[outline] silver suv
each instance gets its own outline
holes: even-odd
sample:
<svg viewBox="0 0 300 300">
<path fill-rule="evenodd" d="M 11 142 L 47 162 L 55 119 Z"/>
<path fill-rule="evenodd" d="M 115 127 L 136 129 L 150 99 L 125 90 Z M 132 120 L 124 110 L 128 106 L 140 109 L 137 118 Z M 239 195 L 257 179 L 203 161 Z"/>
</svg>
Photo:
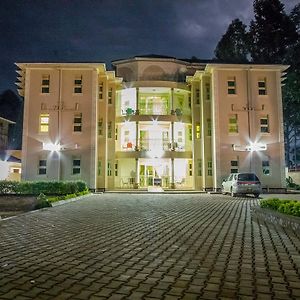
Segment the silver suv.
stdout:
<svg viewBox="0 0 300 300">
<path fill-rule="evenodd" d="M 239 194 L 252 194 L 256 197 L 260 197 L 259 196 L 262 192 L 261 184 L 260 181 L 256 175 L 257 174 L 251 173 L 231 173 L 227 179 L 223 181 L 222 186 L 222 194 L 226 194 L 229 193 L 234 197 Z"/>
</svg>

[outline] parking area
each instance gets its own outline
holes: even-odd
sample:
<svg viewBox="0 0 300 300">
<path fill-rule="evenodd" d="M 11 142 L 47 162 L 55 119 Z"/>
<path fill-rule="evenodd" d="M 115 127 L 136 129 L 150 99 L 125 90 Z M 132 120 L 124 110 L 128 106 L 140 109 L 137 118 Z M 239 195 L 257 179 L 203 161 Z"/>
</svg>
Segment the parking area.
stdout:
<svg viewBox="0 0 300 300">
<path fill-rule="evenodd" d="M 300 299 L 300 233 L 256 217 L 251 208 L 257 205 L 259 200 L 250 197 L 243 198 L 209 194 L 129 194 L 108 193 L 88 196 L 82 200 L 64 205 L 24 214 L 10 219 L 0 221 L 0 299 Z"/>
</svg>

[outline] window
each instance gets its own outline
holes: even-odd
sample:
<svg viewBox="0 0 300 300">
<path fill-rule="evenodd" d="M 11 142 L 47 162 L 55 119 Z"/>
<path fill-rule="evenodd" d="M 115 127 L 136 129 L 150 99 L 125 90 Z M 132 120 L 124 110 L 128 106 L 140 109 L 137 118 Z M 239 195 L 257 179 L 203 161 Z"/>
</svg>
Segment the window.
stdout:
<svg viewBox="0 0 300 300">
<path fill-rule="evenodd" d="M 82 75 L 78 75 L 75 77 L 74 84 L 74 93 L 82 93 Z"/>
<path fill-rule="evenodd" d="M 82 130 L 82 113 L 76 113 L 74 114 L 74 118 L 73 131 L 76 132 L 81 132 Z"/>
<path fill-rule="evenodd" d="M 269 133 L 269 120 L 268 116 L 263 116 L 265 117 L 261 117 L 260 120 L 260 129 L 261 133 Z"/>
<path fill-rule="evenodd" d="M 109 160 L 107 163 L 107 176 L 112 176 L 112 172 L 111 163 Z"/>
<path fill-rule="evenodd" d="M 115 165 L 115 176 L 118 176 L 118 163 L 116 160 Z"/>
<path fill-rule="evenodd" d="M 191 108 L 191 96 L 189 93 L 188 98 L 188 107 Z"/>
<path fill-rule="evenodd" d="M 192 141 L 192 126 L 190 125 L 188 125 L 188 131 L 189 141 Z"/>
<path fill-rule="evenodd" d="M 270 176 L 270 165 L 269 160 L 265 160 L 263 161 L 262 162 L 262 171 L 263 175 Z"/>
<path fill-rule="evenodd" d="M 208 176 L 212 176 L 212 161 L 208 161 L 207 164 L 207 174 Z"/>
<path fill-rule="evenodd" d="M 81 160 L 77 158 L 74 158 L 73 161 L 73 167 L 72 174 L 80 174 L 81 170 Z"/>
<path fill-rule="evenodd" d="M 193 172 L 192 161 L 189 161 L 189 176 L 192 176 L 193 174 Z"/>
<path fill-rule="evenodd" d="M 258 94 L 261 95 L 265 95 L 267 94 L 266 85 L 266 80 L 265 78 L 263 79 L 259 79 L 258 82 Z"/>
<path fill-rule="evenodd" d="M 118 127 L 116 124 L 115 131 L 115 140 L 118 140 Z"/>
<path fill-rule="evenodd" d="M 236 94 L 236 82 L 235 77 L 232 77 L 228 78 L 227 82 L 227 86 L 228 94 L 233 95 L 231 94 Z"/>
<path fill-rule="evenodd" d="M 103 98 L 103 82 L 100 82 L 99 85 L 98 96 L 99 100 L 102 100 Z"/>
<path fill-rule="evenodd" d="M 49 114 L 40 114 L 40 132 L 48 132 L 49 130 Z"/>
<path fill-rule="evenodd" d="M 112 138 L 112 122 L 110 121 L 109 120 L 107 129 L 108 131 L 107 136 L 108 138 Z"/>
<path fill-rule="evenodd" d="M 100 160 L 98 160 L 98 176 L 101 176 L 102 174 L 102 161 Z"/>
<path fill-rule="evenodd" d="M 46 94 L 50 92 L 50 75 L 42 75 L 42 79 L 41 90 L 42 94 Z"/>
<path fill-rule="evenodd" d="M 108 104 L 112 104 L 112 88 L 109 88 L 108 95 Z"/>
<path fill-rule="evenodd" d="M 196 139 L 200 139 L 201 137 L 200 125 L 198 122 L 196 125 Z"/>
<path fill-rule="evenodd" d="M 38 174 L 41 175 L 45 175 L 47 171 L 47 160 L 43 159 L 41 159 L 40 161 L 39 159 Z"/>
<path fill-rule="evenodd" d="M 230 115 L 229 118 L 229 125 L 228 129 L 229 133 L 238 133 L 238 129 L 237 114 L 233 114 L 235 115 Z"/>
<path fill-rule="evenodd" d="M 198 87 L 195 91 L 195 96 L 196 104 L 200 104 L 200 91 Z"/>
<path fill-rule="evenodd" d="M 99 136 L 103 136 L 103 118 L 100 118 L 98 122 L 98 134 Z"/>
<path fill-rule="evenodd" d="M 230 165 L 231 166 L 230 173 L 238 173 L 238 160 L 231 160 Z"/>
<path fill-rule="evenodd" d="M 197 161 L 197 167 L 198 165 L 197 172 L 197 176 L 202 176 L 202 161 L 203 160 L 199 159 Z"/>
<path fill-rule="evenodd" d="M 210 85 L 211 84 L 207 83 L 205 85 L 206 96 L 206 100 L 209 101 L 210 99 Z"/>
<path fill-rule="evenodd" d="M 207 135 L 210 136 L 211 136 L 212 133 L 211 128 L 211 119 L 207 119 Z"/>
</svg>

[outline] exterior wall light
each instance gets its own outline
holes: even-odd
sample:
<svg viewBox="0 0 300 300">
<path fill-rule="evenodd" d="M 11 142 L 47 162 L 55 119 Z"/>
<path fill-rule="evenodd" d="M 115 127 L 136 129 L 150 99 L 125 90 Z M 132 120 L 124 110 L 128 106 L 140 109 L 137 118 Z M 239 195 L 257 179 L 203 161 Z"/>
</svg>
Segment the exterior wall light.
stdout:
<svg viewBox="0 0 300 300">
<path fill-rule="evenodd" d="M 267 146 L 266 144 L 254 143 L 249 143 L 251 144 L 246 146 L 246 151 L 252 151 L 250 152 L 257 151 L 263 151 L 267 150 Z"/>
<path fill-rule="evenodd" d="M 43 150 L 52 151 L 59 152 L 61 150 L 61 146 L 60 144 L 44 143 L 43 144 Z"/>
</svg>

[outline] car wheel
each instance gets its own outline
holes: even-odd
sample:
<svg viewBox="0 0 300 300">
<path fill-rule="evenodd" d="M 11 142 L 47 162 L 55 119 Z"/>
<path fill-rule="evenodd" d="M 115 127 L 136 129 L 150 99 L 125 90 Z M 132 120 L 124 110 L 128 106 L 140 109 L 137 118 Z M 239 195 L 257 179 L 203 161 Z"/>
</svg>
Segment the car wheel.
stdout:
<svg viewBox="0 0 300 300">
<path fill-rule="evenodd" d="M 231 187 L 231 195 L 232 197 L 236 197 L 237 194 L 233 192 L 233 189 Z"/>
<path fill-rule="evenodd" d="M 226 194 L 224 187 L 222 187 L 221 192 L 223 195 L 227 195 Z"/>
<path fill-rule="evenodd" d="M 257 198 L 259 197 L 259 193 L 254 193 L 254 197 Z"/>
</svg>

